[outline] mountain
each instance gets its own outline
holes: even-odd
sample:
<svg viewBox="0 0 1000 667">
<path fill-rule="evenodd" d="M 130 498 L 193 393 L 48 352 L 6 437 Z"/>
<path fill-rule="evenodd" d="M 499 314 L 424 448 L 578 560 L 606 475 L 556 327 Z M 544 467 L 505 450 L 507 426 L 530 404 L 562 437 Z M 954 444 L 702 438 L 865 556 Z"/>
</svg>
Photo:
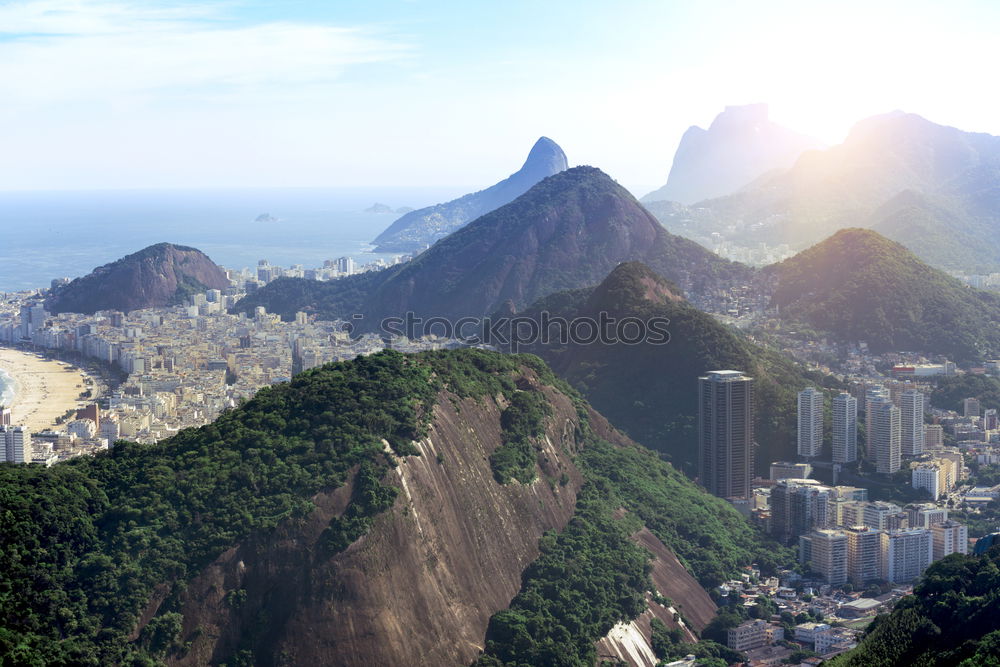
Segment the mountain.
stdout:
<svg viewBox="0 0 1000 667">
<path fill-rule="evenodd" d="M 981 555 L 973 556 L 954 554 L 932 564 L 915 587 L 913 593 L 897 602 L 891 614 L 876 617 L 857 648 L 836 657 L 827 664 L 833 667 L 859 667 L 899 665 L 929 666 L 934 665 L 953 665 L 957 667 L 992 667 L 1000 664 L 1000 623 L 996 620 L 1000 614 L 1000 548 L 993 547 Z"/>
<path fill-rule="evenodd" d="M 665 321 L 670 341 L 662 345 L 654 340 L 655 330 L 636 344 L 573 343 L 558 340 L 559 325 L 552 326 L 550 342 L 526 347 L 525 351 L 537 354 L 615 424 L 635 440 L 666 455 L 692 476 L 697 473 L 697 378 L 710 370 L 740 369 L 756 379 L 757 404 L 770 406 L 757 412 L 756 437 L 761 446 L 757 461 L 763 472 L 770 461 L 794 457 L 796 392 L 809 385 L 822 386 L 825 380 L 783 356 L 751 342 L 685 301 L 676 288 L 640 262 L 621 263 L 598 287 L 554 294 L 518 314 L 519 318 L 541 321 L 541 313 L 568 321 L 597 321 L 603 313 L 620 323 L 629 320 L 642 322 Z M 636 336 L 623 328 L 624 335 Z"/>
<path fill-rule="evenodd" d="M 968 287 L 945 273 L 927 265 L 904 247 L 870 230 L 852 228 L 842 230 L 820 243 L 783 262 L 766 268 L 765 273 L 775 284 L 771 304 L 779 308 L 782 318 L 828 332 L 841 341 L 865 341 L 873 351 L 907 350 L 943 354 L 963 363 L 992 357 L 1000 351 L 1000 332 L 995 324 L 1000 320 L 1000 296 Z"/>
<path fill-rule="evenodd" d="M 353 320 L 372 331 L 382 319 L 410 312 L 421 318 L 438 317 L 454 319 L 491 314 L 507 301 L 521 309 L 542 297 L 560 290 L 597 284 L 621 261 L 641 260 L 690 294 L 703 295 L 731 282 L 749 279 L 749 268 L 721 259 L 698 244 L 668 232 L 626 190 L 601 171 L 591 167 L 576 167 L 545 179 L 519 198 L 458 230 L 411 261 L 384 271 L 324 283 L 299 279 L 279 279 L 240 301 L 235 309 L 250 312 L 259 305 L 290 320 L 299 309 L 333 320 L 363 313 L 364 320 Z"/>
<path fill-rule="evenodd" d="M 808 247 L 841 228 L 867 225 L 896 240 L 927 261 L 946 268 L 986 272 L 1000 266 L 1000 137 L 968 132 L 936 124 L 917 115 L 895 112 L 859 121 L 843 143 L 827 150 L 807 152 L 789 169 L 764 175 L 748 186 L 725 197 L 699 203 L 704 233 L 718 232 L 733 242 L 745 245 L 788 243 L 797 248 Z"/>
<path fill-rule="evenodd" d="M 546 137 L 541 137 L 534 144 L 521 168 L 509 177 L 486 189 L 443 203 L 408 212 L 394 222 L 374 240 L 375 252 L 413 252 L 430 245 L 473 220 L 514 200 L 544 178 L 565 170 L 569 167 L 564 152 L 555 142 Z"/>
<path fill-rule="evenodd" d="M 194 248 L 165 243 L 159 243 L 95 269 L 90 274 L 76 279 L 51 291 L 45 305 L 48 311 L 54 313 L 70 312 L 91 314 L 99 310 L 117 310 L 126 312 L 138 309 L 176 305 L 192 294 L 210 289 L 226 289 L 230 283 L 224 272 L 203 253 Z"/>
<path fill-rule="evenodd" d="M 794 132 L 769 121 L 767 104 L 753 104 L 744 106 L 729 106 L 717 116 L 707 130 L 697 126 L 690 127 L 683 136 L 675 154 L 667 182 L 664 186 L 642 198 L 643 202 L 669 200 L 689 205 L 703 200 L 731 194 L 771 170 L 790 168 L 805 151 L 822 147 L 822 142 Z"/>
<path fill-rule="evenodd" d="M 708 495 L 655 455 L 622 436 L 536 358 L 467 349 L 408 356 L 390 351 L 306 371 L 285 384 L 270 386 L 208 426 L 186 430 L 153 446 L 119 442 L 111 451 L 50 467 L 0 465 L 0 592 L 0 661 L 12 664 L 103 664 L 428 665 L 594 664 L 597 652 L 643 651 L 626 664 L 651 665 L 650 635 L 659 628 L 688 643 L 713 617 L 716 607 L 706 592 L 754 561 L 768 574 L 788 563 L 791 553 L 760 536 L 727 502 Z"/>
</svg>

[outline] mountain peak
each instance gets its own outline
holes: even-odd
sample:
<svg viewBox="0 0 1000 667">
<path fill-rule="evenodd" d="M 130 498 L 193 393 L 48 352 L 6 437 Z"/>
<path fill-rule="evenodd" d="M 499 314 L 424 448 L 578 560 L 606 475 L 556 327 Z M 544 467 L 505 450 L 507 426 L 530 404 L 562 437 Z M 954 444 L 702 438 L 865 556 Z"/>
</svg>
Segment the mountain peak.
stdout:
<svg viewBox="0 0 1000 667">
<path fill-rule="evenodd" d="M 728 106 L 713 121 L 707 131 L 694 125 L 685 132 L 677 149 L 666 185 L 642 198 L 645 202 L 668 200 L 689 204 L 730 194 L 745 186 L 769 171 L 791 167 L 805 150 L 823 147 L 820 141 L 784 128 L 769 120 L 767 104 L 760 103 L 740 106 Z"/>
<path fill-rule="evenodd" d="M 457 199 L 409 212 L 399 218 L 375 239 L 376 252 L 409 252 L 421 250 L 476 219 L 512 201 L 526 192 L 539 181 L 566 169 L 568 164 L 565 154 L 556 142 L 542 135 L 534 144 L 521 168 L 505 179 L 483 190 L 465 195 Z"/>
<path fill-rule="evenodd" d="M 309 310 L 330 319 L 363 312 L 365 322 L 375 326 L 382 319 L 411 311 L 418 316 L 456 318 L 494 313 L 509 300 L 516 312 L 543 297 L 559 291 L 597 285 L 622 262 L 641 261 L 683 287 L 691 295 L 705 295 L 721 284 L 746 277 L 746 267 L 724 260 L 698 244 L 668 232 L 626 189 L 596 167 L 580 166 L 557 173 L 535 184 L 528 192 L 450 234 L 410 262 L 378 273 L 326 283 L 296 279 L 273 283 L 240 301 L 236 309 L 249 311 L 259 304 L 288 318 L 299 310 Z"/>
<path fill-rule="evenodd" d="M 598 310 L 617 310 L 636 306 L 642 303 L 662 305 L 672 302 L 684 302 L 681 290 L 640 261 L 630 261 L 619 264 L 595 289 L 588 301 L 590 308 Z"/>
<path fill-rule="evenodd" d="M 714 119 L 709 129 L 716 130 L 728 126 L 732 127 L 761 125 L 769 122 L 769 109 L 767 103 L 754 103 L 756 104 L 726 106 L 722 112 Z"/>
<path fill-rule="evenodd" d="M 114 310 L 129 311 L 137 309 L 175 305 L 182 302 L 190 294 L 208 289 L 226 289 L 230 284 L 224 272 L 203 253 L 195 248 L 162 242 L 147 247 L 113 262 L 96 268 L 90 273 L 52 291 L 46 302 L 46 308 L 52 313 L 73 312 L 89 314 L 101 310 Z"/>
<path fill-rule="evenodd" d="M 559 145 L 548 137 L 542 136 L 535 142 L 518 174 L 529 172 L 543 173 L 543 177 L 566 170 L 568 166 L 566 155 Z"/>
<path fill-rule="evenodd" d="M 923 262 L 903 246 L 870 229 L 847 228 L 840 230 L 825 240 L 766 270 L 777 278 L 777 286 L 772 296 L 772 305 L 779 306 L 782 318 L 790 322 L 806 324 L 843 342 L 865 341 L 873 351 L 904 350 L 946 355 L 960 362 L 991 358 L 1000 350 L 1000 337 L 993 322 L 1000 316 L 1000 299 L 989 293 L 968 289 L 957 280 Z M 962 322 L 961 332 L 954 329 L 953 322 Z"/>
</svg>

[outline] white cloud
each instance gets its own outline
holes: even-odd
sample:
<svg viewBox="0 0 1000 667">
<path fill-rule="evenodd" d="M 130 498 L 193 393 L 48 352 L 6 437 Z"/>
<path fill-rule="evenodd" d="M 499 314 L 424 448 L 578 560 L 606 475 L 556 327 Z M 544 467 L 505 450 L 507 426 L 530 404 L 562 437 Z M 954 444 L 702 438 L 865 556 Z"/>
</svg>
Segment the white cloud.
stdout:
<svg viewBox="0 0 1000 667">
<path fill-rule="evenodd" d="M 8 107 L 37 107 L 62 102 L 103 100 L 126 105 L 130 99 L 147 102 L 203 94 L 215 100 L 230 93 L 246 100 L 257 94 L 270 94 L 283 87 L 301 88 L 333 82 L 350 66 L 399 60 L 410 54 L 409 46 L 372 29 L 284 21 L 249 24 L 236 23 L 224 14 L 204 8 L 183 9 L 125 2 L 93 2 L 65 0 L 39 0 L 0 6 L 0 39 L 0 70 L 0 90 Z"/>
</svg>

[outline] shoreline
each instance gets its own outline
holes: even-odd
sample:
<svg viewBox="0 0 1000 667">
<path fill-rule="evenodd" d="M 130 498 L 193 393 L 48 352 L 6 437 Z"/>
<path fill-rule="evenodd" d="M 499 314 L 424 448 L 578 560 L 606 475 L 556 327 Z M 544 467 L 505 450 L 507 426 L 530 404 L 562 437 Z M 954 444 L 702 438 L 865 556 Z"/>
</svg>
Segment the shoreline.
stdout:
<svg viewBox="0 0 1000 667">
<path fill-rule="evenodd" d="M 95 398 L 80 399 L 81 393 L 96 389 L 98 383 L 85 371 L 70 364 L 41 357 L 34 353 L 7 347 L 0 347 L 0 366 L 14 382 L 14 398 L 9 407 L 12 413 L 12 425 L 25 425 L 32 434 L 59 426 L 55 421 L 71 410 L 76 409 Z"/>
</svg>

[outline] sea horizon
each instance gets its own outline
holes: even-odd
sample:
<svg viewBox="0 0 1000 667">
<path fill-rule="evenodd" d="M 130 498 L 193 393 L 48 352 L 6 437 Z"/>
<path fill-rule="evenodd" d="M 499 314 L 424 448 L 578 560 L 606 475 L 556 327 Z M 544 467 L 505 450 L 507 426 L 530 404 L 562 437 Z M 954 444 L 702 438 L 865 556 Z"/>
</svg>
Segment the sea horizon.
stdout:
<svg viewBox="0 0 1000 667">
<path fill-rule="evenodd" d="M 129 190 L 0 191 L 0 217 L 5 227 L 5 242 L 0 249 L 0 293 L 49 287 L 54 278 L 84 276 L 95 268 L 162 241 L 198 248 L 219 265 L 235 270 L 256 265 L 262 258 L 279 267 L 300 264 L 307 268 L 321 266 L 324 260 L 347 256 L 362 264 L 393 257 L 399 253 L 374 253 L 370 242 L 400 216 L 396 213 L 365 213 L 365 209 L 378 202 L 396 209 L 403 207 L 419 208 L 452 199 L 469 190 L 458 187 L 359 187 L 355 188 L 233 188 Z M 277 221 L 257 223 L 257 217 L 267 214 Z"/>
</svg>

